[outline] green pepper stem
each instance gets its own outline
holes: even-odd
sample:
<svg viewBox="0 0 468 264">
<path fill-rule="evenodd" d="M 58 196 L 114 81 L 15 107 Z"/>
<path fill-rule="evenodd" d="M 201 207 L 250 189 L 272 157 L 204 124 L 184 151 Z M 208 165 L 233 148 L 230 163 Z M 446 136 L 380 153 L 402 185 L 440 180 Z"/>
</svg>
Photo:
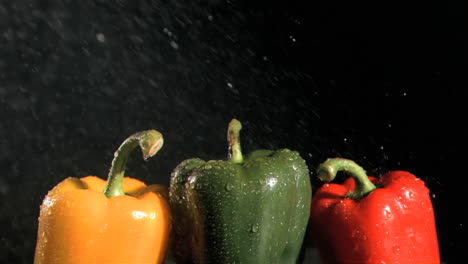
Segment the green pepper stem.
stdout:
<svg viewBox="0 0 468 264">
<path fill-rule="evenodd" d="M 241 146 L 239 137 L 239 133 L 242 127 L 241 122 L 236 119 L 232 119 L 228 126 L 228 130 L 227 137 L 229 145 L 229 160 L 235 163 L 239 163 L 243 162 L 243 156 L 241 150 Z"/>
<path fill-rule="evenodd" d="M 161 148 L 163 144 L 163 137 L 160 132 L 153 130 L 148 130 L 133 134 L 125 140 L 114 154 L 114 158 L 108 175 L 108 179 L 103 193 L 109 198 L 125 194 L 123 190 L 123 180 L 125 172 L 125 167 L 131 152 L 135 148 L 139 145 L 142 151 L 143 157 L 145 160 L 156 154 Z"/>
<path fill-rule="evenodd" d="M 343 171 L 349 174 L 354 178 L 355 182 L 355 190 L 348 192 L 347 197 L 356 200 L 360 199 L 364 197 L 371 192 L 377 188 L 369 179 L 364 169 L 353 161 L 351 160 L 340 158 L 333 158 L 331 159 L 327 159 L 324 163 L 320 164 L 317 170 L 317 174 L 321 181 L 331 182 L 335 178 L 338 171 Z"/>
</svg>

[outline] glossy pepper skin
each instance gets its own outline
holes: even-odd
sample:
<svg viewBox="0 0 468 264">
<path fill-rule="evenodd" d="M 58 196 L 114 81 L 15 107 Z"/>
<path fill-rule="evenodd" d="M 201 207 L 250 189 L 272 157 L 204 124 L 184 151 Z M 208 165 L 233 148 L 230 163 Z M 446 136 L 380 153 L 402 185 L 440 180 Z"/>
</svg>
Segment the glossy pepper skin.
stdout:
<svg viewBox="0 0 468 264">
<path fill-rule="evenodd" d="M 367 177 L 364 170 L 352 161 L 338 158 L 328 160 L 318 167 L 318 176 L 325 181 L 332 181 L 338 171 L 345 171 L 353 176 L 341 184 L 324 184 L 315 194 L 312 202 L 311 217 L 311 226 L 320 254 L 322 263 L 426 263 L 440 263 L 438 243 L 433 209 L 428 190 L 422 180 L 405 171 L 394 171 L 386 173 L 380 178 Z"/>
<path fill-rule="evenodd" d="M 241 125 L 235 118 L 230 124 L 228 131 L 228 139 L 230 143 L 230 158 L 226 160 L 214 160 L 206 162 L 197 158 L 184 161 L 173 171 L 170 189 L 170 202 L 173 210 L 175 243 L 174 247 L 177 263 L 254 263 L 258 264 L 283 263 L 296 263 L 300 254 L 310 211 L 311 189 L 308 169 L 305 162 L 298 153 L 287 149 L 282 149 L 277 151 L 263 150 L 254 151 L 244 159 L 241 154 L 238 136 Z"/>
<path fill-rule="evenodd" d="M 170 208 L 167 199 L 167 188 L 161 185 L 146 185 L 141 181 L 123 176 L 125 164 L 131 150 L 139 144 L 142 150 L 145 159 L 154 155 L 161 148 L 163 141 L 162 136 L 158 131 L 150 130 L 135 134 L 127 139 L 115 154 L 115 158 L 107 182 L 95 176 L 89 176 L 81 178 L 70 177 L 55 186 L 44 199 L 40 211 L 38 233 L 34 263 L 68 263 L 163 263 L 167 246 L 171 224 Z"/>
</svg>

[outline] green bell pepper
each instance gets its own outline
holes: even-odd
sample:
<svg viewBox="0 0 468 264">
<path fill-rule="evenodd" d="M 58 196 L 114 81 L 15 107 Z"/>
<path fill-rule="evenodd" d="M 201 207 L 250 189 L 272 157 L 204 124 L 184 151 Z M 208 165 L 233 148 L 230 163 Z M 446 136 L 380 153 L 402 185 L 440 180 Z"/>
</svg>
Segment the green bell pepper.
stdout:
<svg viewBox="0 0 468 264">
<path fill-rule="evenodd" d="M 174 254 L 178 263 L 244 263 L 248 264 L 297 263 L 300 255 L 309 217 L 312 192 L 308 167 L 298 152 L 285 149 L 275 151 L 267 150 L 258 150 L 251 153 L 244 159 L 240 148 L 239 135 L 241 123 L 233 118 L 228 127 L 229 155 L 228 160 L 213 160 L 206 162 L 197 158 L 186 160 L 177 166 L 171 176 L 170 191 L 170 203 L 173 210 L 174 232 L 175 237 Z"/>
</svg>

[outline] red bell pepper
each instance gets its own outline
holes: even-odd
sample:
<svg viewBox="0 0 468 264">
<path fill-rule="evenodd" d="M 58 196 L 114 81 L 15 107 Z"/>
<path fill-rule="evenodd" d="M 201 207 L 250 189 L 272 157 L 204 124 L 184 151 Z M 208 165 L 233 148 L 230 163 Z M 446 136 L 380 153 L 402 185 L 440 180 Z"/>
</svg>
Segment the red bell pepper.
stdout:
<svg viewBox="0 0 468 264">
<path fill-rule="evenodd" d="M 324 184 L 315 194 L 312 201 L 310 224 L 323 263 L 440 263 L 438 243 L 433 209 L 428 189 L 422 180 L 405 171 L 394 171 L 386 173 L 379 179 L 367 176 L 364 169 L 350 160 L 338 158 L 327 160 L 319 166 L 317 171 L 319 178 L 323 181 L 329 182 L 334 179 L 338 171 L 343 171 L 351 175 L 343 184 Z"/>
</svg>

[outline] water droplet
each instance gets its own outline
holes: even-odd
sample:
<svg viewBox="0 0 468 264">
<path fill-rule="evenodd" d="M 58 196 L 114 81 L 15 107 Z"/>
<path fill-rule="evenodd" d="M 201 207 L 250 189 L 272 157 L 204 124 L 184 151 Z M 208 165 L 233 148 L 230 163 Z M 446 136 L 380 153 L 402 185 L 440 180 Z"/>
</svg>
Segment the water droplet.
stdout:
<svg viewBox="0 0 468 264">
<path fill-rule="evenodd" d="M 253 224 L 251 227 L 250 231 L 253 233 L 256 233 L 258 230 L 259 229 L 258 224 Z"/>
<path fill-rule="evenodd" d="M 42 234 L 42 239 L 43 243 L 47 243 L 48 241 L 47 237 L 44 231 Z"/>
<path fill-rule="evenodd" d="M 101 33 L 97 33 L 96 35 L 96 39 L 100 42 L 102 43 L 106 41 L 105 35 Z"/>
<path fill-rule="evenodd" d="M 275 184 L 276 186 L 277 180 L 278 182 L 277 178 L 273 177 L 271 177 L 266 180 L 266 185 L 271 186 L 269 187 L 273 187 Z"/>
<path fill-rule="evenodd" d="M 398 245 L 394 245 L 392 248 L 393 253 L 397 255 L 401 254 L 400 253 L 400 246 Z"/>
<path fill-rule="evenodd" d="M 172 36 L 172 32 L 168 29 L 167 28 L 163 28 L 164 34 L 165 32 L 168 36 Z"/>
<path fill-rule="evenodd" d="M 406 192 L 405 190 L 405 195 L 407 199 L 413 200 L 414 198 L 414 194 L 411 190 L 407 190 Z"/>
<path fill-rule="evenodd" d="M 415 236 L 414 231 L 411 227 L 407 232 L 409 238 L 413 240 L 415 239 Z"/>
<path fill-rule="evenodd" d="M 174 41 L 170 41 L 170 45 L 172 48 L 177 50 L 179 47 L 179 45 Z"/>
<path fill-rule="evenodd" d="M 354 230 L 351 235 L 352 235 L 353 238 L 360 236 L 360 230 Z"/>
<path fill-rule="evenodd" d="M 189 188 L 191 189 L 195 189 L 196 186 L 194 182 L 189 182 Z"/>
<path fill-rule="evenodd" d="M 196 180 L 196 176 L 193 175 L 189 177 L 188 180 L 189 183 L 194 183 Z"/>
<path fill-rule="evenodd" d="M 388 206 L 384 208 L 384 216 L 388 218 L 393 218 L 393 215 L 389 207 Z"/>
<path fill-rule="evenodd" d="M 234 187 L 234 186 L 228 183 L 228 185 L 227 183 L 225 187 L 226 191 L 231 191 Z"/>
</svg>

